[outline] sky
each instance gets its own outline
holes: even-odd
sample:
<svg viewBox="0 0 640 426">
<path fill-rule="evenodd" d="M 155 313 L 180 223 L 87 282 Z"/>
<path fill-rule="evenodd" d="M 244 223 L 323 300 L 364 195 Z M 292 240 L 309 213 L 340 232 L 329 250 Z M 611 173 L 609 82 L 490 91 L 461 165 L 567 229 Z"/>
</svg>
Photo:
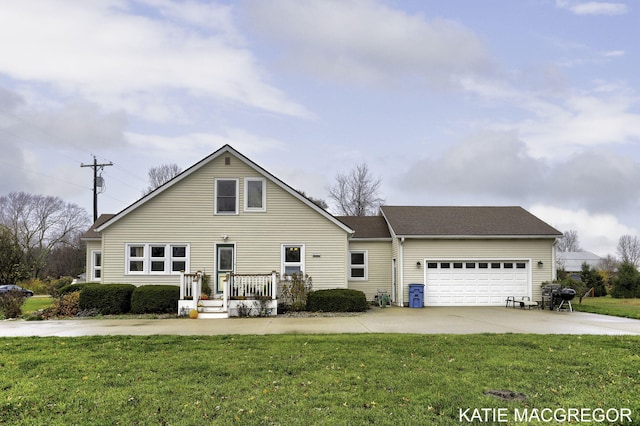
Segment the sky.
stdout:
<svg viewBox="0 0 640 426">
<path fill-rule="evenodd" d="M 184 170 L 227 143 L 296 189 L 326 200 L 336 175 L 365 162 L 374 176 L 382 179 L 381 194 L 388 205 L 520 205 L 561 231 L 577 230 L 581 247 L 602 256 L 615 254 L 620 235 L 640 235 L 640 175 L 640 2 L 563 0 L 268 0 L 227 1 L 115 0 L 73 1 L 61 0 L 0 0 L 0 196 L 17 191 L 56 196 L 85 208 L 92 215 L 92 170 L 80 164 L 114 163 L 100 171 L 106 185 L 99 197 L 99 213 L 116 213 L 139 199 L 148 183 L 147 172 L 153 167 L 174 162 Z"/>
</svg>

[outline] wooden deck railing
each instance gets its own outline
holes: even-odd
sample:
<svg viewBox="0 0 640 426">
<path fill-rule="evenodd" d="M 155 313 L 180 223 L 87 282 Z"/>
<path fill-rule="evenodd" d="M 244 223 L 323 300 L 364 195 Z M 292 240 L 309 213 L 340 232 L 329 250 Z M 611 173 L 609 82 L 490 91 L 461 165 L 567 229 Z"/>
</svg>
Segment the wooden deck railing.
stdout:
<svg viewBox="0 0 640 426">
<path fill-rule="evenodd" d="M 227 274 L 227 279 L 229 290 L 229 297 L 232 299 L 277 299 L 277 293 L 278 274 L 275 271 L 269 274 Z"/>
</svg>

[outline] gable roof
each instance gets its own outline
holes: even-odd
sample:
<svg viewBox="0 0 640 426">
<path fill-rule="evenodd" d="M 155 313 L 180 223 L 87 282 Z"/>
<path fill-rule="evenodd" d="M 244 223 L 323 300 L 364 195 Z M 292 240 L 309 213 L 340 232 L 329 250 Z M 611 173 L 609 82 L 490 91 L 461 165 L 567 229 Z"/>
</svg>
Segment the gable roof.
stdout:
<svg viewBox="0 0 640 426">
<path fill-rule="evenodd" d="M 387 223 L 382 216 L 337 216 L 336 218 L 351 228 L 356 231 L 352 237 L 354 239 L 390 239 L 391 237 Z"/>
<path fill-rule="evenodd" d="M 234 149 L 230 145 L 226 144 L 218 150 L 201 160 L 158 188 L 151 192 L 113 216 L 99 226 L 95 227 L 95 231 L 100 232 L 109 226 L 158 195 L 167 190 L 177 183 L 199 170 L 214 160 L 226 154 L 230 154 L 234 156 L 251 168 L 266 177 L 275 184 L 342 229 L 346 232 L 352 234 L 354 231 L 325 210 L 321 208 L 294 189 L 258 165 Z"/>
<path fill-rule="evenodd" d="M 453 237 L 470 238 L 493 237 L 516 238 L 538 237 L 553 238 L 562 236 L 561 232 L 541 220 L 521 207 L 514 206 L 504 207 L 430 206 L 383 206 L 380 210 L 397 237 L 415 237 L 432 238 Z"/>
<path fill-rule="evenodd" d="M 582 270 L 582 264 L 586 263 L 591 266 L 597 268 L 602 260 L 602 258 L 595 254 L 589 251 L 571 252 L 563 252 L 557 251 L 557 257 L 558 263 L 562 263 L 566 272 L 578 272 Z"/>
<path fill-rule="evenodd" d="M 81 235 L 81 240 L 101 240 L 101 235 L 95 230 L 101 225 L 115 216 L 114 214 L 101 214 L 90 228 L 85 233 Z"/>
</svg>

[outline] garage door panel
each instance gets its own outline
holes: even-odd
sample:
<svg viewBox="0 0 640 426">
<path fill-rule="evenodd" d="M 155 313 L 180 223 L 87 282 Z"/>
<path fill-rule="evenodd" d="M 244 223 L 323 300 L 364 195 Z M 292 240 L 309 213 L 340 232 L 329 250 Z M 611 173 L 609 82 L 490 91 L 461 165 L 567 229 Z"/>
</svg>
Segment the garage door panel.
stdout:
<svg viewBox="0 0 640 426">
<path fill-rule="evenodd" d="M 507 296 L 523 297 L 530 295 L 529 270 L 530 266 L 529 262 L 517 261 L 468 261 L 448 260 L 440 262 L 424 262 L 430 265 L 426 271 L 427 279 L 424 298 L 426 306 L 502 306 Z M 445 267 L 441 268 L 444 263 Z"/>
</svg>

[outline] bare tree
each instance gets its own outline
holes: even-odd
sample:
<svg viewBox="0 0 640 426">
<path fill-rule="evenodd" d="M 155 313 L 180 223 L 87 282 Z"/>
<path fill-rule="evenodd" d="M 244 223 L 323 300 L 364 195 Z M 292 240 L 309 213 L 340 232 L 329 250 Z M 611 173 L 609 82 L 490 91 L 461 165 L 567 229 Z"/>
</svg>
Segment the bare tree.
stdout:
<svg viewBox="0 0 640 426">
<path fill-rule="evenodd" d="M 319 207 L 325 210 L 327 210 L 329 207 L 326 201 L 322 199 L 318 198 L 315 198 L 306 194 L 305 191 L 299 190 L 298 190 L 299 193 L 313 203 Z"/>
<path fill-rule="evenodd" d="M 22 250 L 24 267 L 28 270 L 31 277 L 38 277 L 46 263 L 51 252 L 55 247 L 63 245 L 75 246 L 77 242 L 77 234 L 86 230 L 90 223 L 90 218 L 86 210 L 72 203 L 66 203 L 58 197 L 28 194 L 23 192 L 19 192 L 0 197 L 0 223 L 7 227 Z"/>
<path fill-rule="evenodd" d="M 143 195 L 146 195 L 175 177 L 182 172 L 181 168 L 177 164 L 174 163 L 170 164 L 164 164 L 156 167 L 152 167 L 148 172 L 149 186 L 143 191 Z"/>
<path fill-rule="evenodd" d="M 637 236 L 623 235 L 619 239 L 617 250 L 623 262 L 628 262 L 632 264 L 637 268 L 640 261 L 640 241 Z"/>
<path fill-rule="evenodd" d="M 567 230 L 563 235 L 558 241 L 557 246 L 557 250 L 561 252 L 575 252 L 582 251 L 579 242 L 578 234 L 576 230 Z"/>
<path fill-rule="evenodd" d="M 335 179 L 335 185 L 329 189 L 329 198 L 335 202 L 338 215 L 353 216 L 360 216 L 377 215 L 380 206 L 385 202 L 379 193 L 382 180 L 372 176 L 366 163 L 362 163 L 354 167 L 348 174 L 338 173 Z"/>
</svg>

